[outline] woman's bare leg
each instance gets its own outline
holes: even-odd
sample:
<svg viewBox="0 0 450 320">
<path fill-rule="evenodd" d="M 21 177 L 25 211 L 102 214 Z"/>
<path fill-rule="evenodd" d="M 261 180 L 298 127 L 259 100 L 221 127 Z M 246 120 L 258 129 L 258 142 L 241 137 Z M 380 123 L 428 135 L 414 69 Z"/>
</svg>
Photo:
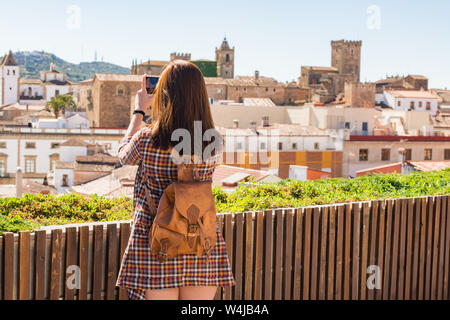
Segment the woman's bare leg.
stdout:
<svg viewBox="0 0 450 320">
<path fill-rule="evenodd" d="M 167 289 L 146 290 L 145 296 L 146 300 L 178 300 L 179 298 L 179 288 L 170 288 L 168 289 Z"/>
<path fill-rule="evenodd" d="M 215 296 L 218 287 L 216 286 L 186 286 L 188 287 L 183 287 L 179 288 L 180 290 L 179 299 L 182 300 L 213 300 Z"/>
</svg>

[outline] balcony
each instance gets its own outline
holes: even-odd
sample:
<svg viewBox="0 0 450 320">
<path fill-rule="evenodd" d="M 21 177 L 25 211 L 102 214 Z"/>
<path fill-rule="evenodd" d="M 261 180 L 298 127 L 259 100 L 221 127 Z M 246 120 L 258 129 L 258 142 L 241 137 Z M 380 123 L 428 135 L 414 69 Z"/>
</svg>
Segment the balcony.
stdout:
<svg viewBox="0 0 450 320">
<path fill-rule="evenodd" d="M 35 101 L 42 100 L 43 98 L 43 96 L 29 96 L 21 95 L 20 98 L 20 100 L 31 100 Z"/>
</svg>

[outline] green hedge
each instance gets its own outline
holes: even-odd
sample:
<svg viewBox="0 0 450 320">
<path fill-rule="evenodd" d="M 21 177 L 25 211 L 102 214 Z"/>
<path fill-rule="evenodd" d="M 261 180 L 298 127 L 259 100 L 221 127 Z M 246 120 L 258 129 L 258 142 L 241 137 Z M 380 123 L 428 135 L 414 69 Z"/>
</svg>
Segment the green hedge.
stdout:
<svg viewBox="0 0 450 320">
<path fill-rule="evenodd" d="M 418 172 L 407 175 L 392 174 L 388 175 L 373 175 L 351 179 L 338 178 L 303 182 L 299 181 L 287 180 L 275 184 L 249 183 L 242 184 L 232 193 L 228 194 L 218 186 L 213 189 L 218 212 L 238 212 L 286 207 L 296 207 L 356 201 L 392 198 L 450 194 L 450 168 L 446 170 L 422 173 Z M 132 199 L 125 197 L 107 198 L 95 195 L 88 197 L 72 194 L 56 195 L 35 195 L 27 194 L 19 198 L 0 198 L 0 234 L 4 232 L 17 232 L 21 230 L 34 230 L 40 226 L 93 221 L 110 221 L 131 219 L 133 210 Z"/>
</svg>

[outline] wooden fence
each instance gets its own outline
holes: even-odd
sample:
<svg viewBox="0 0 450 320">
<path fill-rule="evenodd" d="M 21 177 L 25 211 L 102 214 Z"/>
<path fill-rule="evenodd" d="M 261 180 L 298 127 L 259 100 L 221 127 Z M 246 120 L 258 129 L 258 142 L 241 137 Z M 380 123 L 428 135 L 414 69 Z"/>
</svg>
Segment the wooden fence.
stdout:
<svg viewBox="0 0 450 320">
<path fill-rule="evenodd" d="M 218 215 L 218 220 L 222 229 L 237 284 L 233 287 L 221 288 L 217 293 L 216 299 L 243 299 L 248 300 L 271 299 L 406 299 L 449 299 L 450 251 L 450 213 L 448 196 L 435 196 L 298 208 Z M 114 223 L 57 229 L 50 231 L 22 232 L 18 234 L 6 233 L 0 237 L 0 299 L 79 299 L 127 299 L 126 291 L 114 287 L 121 257 L 126 247 L 130 232 L 130 222 L 118 224 Z M 74 273 L 68 266 L 78 266 L 80 273 L 79 289 L 71 289 L 66 284 Z"/>
</svg>

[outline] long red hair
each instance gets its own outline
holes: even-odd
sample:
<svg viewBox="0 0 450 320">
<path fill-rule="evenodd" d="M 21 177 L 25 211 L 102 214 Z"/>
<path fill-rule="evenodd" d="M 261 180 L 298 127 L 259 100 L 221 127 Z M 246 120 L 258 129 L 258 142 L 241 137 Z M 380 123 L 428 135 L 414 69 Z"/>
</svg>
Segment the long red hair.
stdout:
<svg viewBox="0 0 450 320">
<path fill-rule="evenodd" d="M 208 95 L 204 78 L 199 68 L 190 62 L 182 60 L 176 60 L 169 63 L 160 78 L 155 91 L 155 96 L 151 111 L 152 121 L 148 126 L 152 129 L 152 141 L 154 146 L 164 149 L 175 146 L 180 141 L 171 141 L 172 133 L 177 129 L 186 129 L 191 134 L 191 150 L 193 155 L 194 145 L 194 121 L 201 121 L 202 127 L 202 137 L 206 130 L 214 129 L 214 123 L 212 117 Z M 206 141 L 202 141 L 202 151 L 210 143 Z"/>
</svg>

